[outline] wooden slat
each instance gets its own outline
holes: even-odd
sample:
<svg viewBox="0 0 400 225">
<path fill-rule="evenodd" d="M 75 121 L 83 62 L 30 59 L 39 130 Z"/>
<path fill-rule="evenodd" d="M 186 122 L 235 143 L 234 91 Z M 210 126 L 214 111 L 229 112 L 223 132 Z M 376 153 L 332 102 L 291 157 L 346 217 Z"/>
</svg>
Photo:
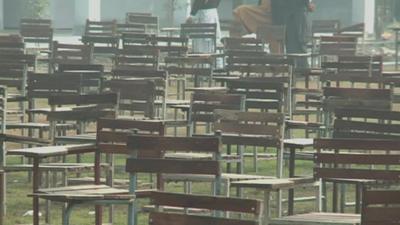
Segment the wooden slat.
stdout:
<svg viewBox="0 0 400 225">
<path fill-rule="evenodd" d="M 190 208 L 194 208 L 227 211 L 256 214 L 259 214 L 261 209 L 261 204 L 258 200 L 243 199 L 220 197 L 211 196 L 193 195 L 189 195 L 172 193 L 160 192 L 153 192 L 151 195 L 152 204 L 163 206 L 169 206 Z"/>
<path fill-rule="evenodd" d="M 279 138 L 281 136 L 280 133 L 280 126 L 269 125 L 251 124 L 240 124 L 237 122 L 218 122 L 214 123 L 214 130 L 218 130 L 224 133 L 233 133 L 237 134 L 254 135 L 270 135 L 270 136 Z"/>
<path fill-rule="evenodd" d="M 344 154 L 322 153 L 316 153 L 314 158 L 316 163 L 321 163 L 344 164 L 359 164 L 370 165 L 368 164 L 375 165 L 396 165 L 400 164 L 400 155 L 390 155 L 384 154 L 386 155 L 370 154 Z"/>
<path fill-rule="evenodd" d="M 364 192 L 363 197 L 363 203 L 366 205 L 385 204 L 400 204 L 400 191 L 394 190 L 369 190 Z"/>
<path fill-rule="evenodd" d="M 218 138 L 214 137 L 166 137 L 144 136 L 130 136 L 128 140 L 128 147 L 133 150 L 146 151 L 163 151 L 172 150 L 176 151 L 199 152 L 219 152 L 221 146 Z"/>
<path fill-rule="evenodd" d="M 133 173 L 171 173 L 194 174 L 201 174 L 218 175 L 221 173 L 218 161 L 202 160 L 185 160 L 163 159 L 153 159 L 143 158 L 141 159 L 128 159 L 126 165 L 126 171 Z"/>
<path fill-rule="evenodd" d="M 211 225 L 256 225 L 259 223 L 256 221 L 250 221 L 235 219 L 231 219 L 219 218 L 203 216 L 186 215 L 176 214 L 168 214 L 164 213 L 152 212 L 150 215 L 150 220 L 152 225 L 189 225 L 187 224 L 194 225 L 206 225 L 204 224 Z"/>
<path fill-rule="evenodd" d="M 373 140 L 357 139 L 314 139 L 314 147 L 317 149 L 342 149 L 353 150 L 351 149 L 358 150 L 385 150 L 396 151 L 400 150 L 400 140 L 377 140 L 371 139 Z"/>
<path fill-rule="evenodd" d="M 386 170 L 381 170 L 359 169 L 344 169 L 324 168 L 315 168 L 314 171 L 314 176 L 317 178 L 327 179 L 331 178 L 340 179 L 367 179 L 371 180 L 392 181 L 396 181 L 399 179 L 400 175 L 400 171 Z"/>
</svg>

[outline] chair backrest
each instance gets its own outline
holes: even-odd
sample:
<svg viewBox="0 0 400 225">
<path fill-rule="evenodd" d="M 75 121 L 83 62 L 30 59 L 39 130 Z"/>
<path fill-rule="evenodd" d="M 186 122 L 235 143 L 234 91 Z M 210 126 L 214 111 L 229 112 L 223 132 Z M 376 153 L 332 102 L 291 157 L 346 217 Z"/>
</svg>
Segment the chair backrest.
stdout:
<svg viewBox="0 0 400 225">
<path fill-rule="evenodd" d="M 362 202 L 361 225 L 376 225 L 380 224 L 391 225 L 398 225 L 400 220 L 399 208 L 400 202 L 400 192 L 399 190 L 383 188 L 378 188 L 370 189 L 364 188 L 362 195 Z"/>
<path fill-rule="evenodd" d="M 133 45 L 136 46 L 145 46 L 150 45 L 150 39 L 151 35 L 146 33 L 122 33 L 121 40 L 122 38 L 122 48 L 124 48 L 127 46 Z"/>
<path fill-rule="evenodd" d="M 93 52 L 93 47 L 90 45 L 83 45 L 67 44 L 63 44 L 56 42 L 53 43 L 53 48 L 51 57 L 50 61 L 52 65 L 53 70 L 57 70 L 57 66 L 60 64 L 91 64 L 92 60 Z"/>
<path fill-rule="evenodd" d="M 216 52 L 217 44 L 217 24 L 213 23 L 198 23 L 196 24 L 181 24 L 181 37 L 185 37 L 192 41 L 192 46 L 193 50 L 191 51 L 203 51 L 203 49 L 198 49 L 197 44 L 194 40 L 210 40 L 212 47 L 208 50 L 212 50 L 211 51 L 206 53 L 212 53 Z M 203 53 L 201 52 L 194 52 L 197 53 Z"/>
<path fill-rule="evenodd" d="M 317 151 L 314 157 L 314 161 L 317 165 L 314 169 L 314 177 L 318 179 L 328 180 L 331 179 L 361 179 L 371 180 L 379 182 L 399 182 L 400 171 L 394 167 L 399 167 L 400 161 L 400 156 L 398 153 L 400 150 L 400 140 L 366 139 L 314 139 L 314 147 Z M 386 169 L 381 167 L 386 165 Z M 394 153 L 389 155 L 388 152 Z"/>
<path fill-rule="evenodd" d="M 358 138 L 381 139 L 396 139 L 400 137 L 400 112 L 395 111 L 391 111 L 379 109 L 359 109 L 339 108 L 334 111 L 335 116 L 333 136 L 335 138 Z"/>
<path fill-rule="evenodd" d="M 391 90 L 385 89 L 376 89 L 354 88 L 344 88 L 328 87 L 323 88 L 324 104 L 324 111 L 333 112 L 337 108 L 342 108 L 365 109 L 385 109 L 389 110 L 391 107 Z"/>
<path fill-rule="evenodd" d="M 24 41 L 22 37 L 18 35 L 0 35 L 0 49 L 2 54 L 21 54 L 25 53 L 25 45 Z"/>
<path fill-rule="evenodd" d="M 126 33 L 128 34 L 132 33 L 133 34 L 144 34 L 146 30 L 145 30 L 146 28 L 144 24 L 119 24 L 121 23 L 117 24 L 117 34 L 120 36 Z"/>
<path fill-rule="evenodd" d="M 35 54 L 28 54 L 20 52 L 16 53 L 17 52 L 1 51 L 0 52 L 0 64 L 24 64 L 26 65 L 28 70 L 33 71 L 35 71 L 37 66 L 37 58 Z"/>
<path fill-rule="evenodd" d="M 184 37 L 169 37 L 152 35 L 148 38 L 151 45 L 157 46 L 161 53 L 167 53 L 168 56 L 179 56 L 186 55 L 188 51 L 188 43 L 189 39 Z"/>
<path fill-rule="evenodd" d="M 127 160 L 126 171 L 132 173 L 154 173 L 193 174 L 206 174 L 219 176 L 221 173 L 221 169 L 219 165 L 218 158 L 222 151 L 221 146 L 222 148 L 220 137 L 164 137 L 144 135 L 135 135 L 129 136 L 127 144 L 130 152 L 133 157 Z M 188 152 L 211 153 L 214 155 L 211 159 L 204 160 L 188 159 L 166 159 L 162 156 L 166 153 L 171 152 Z M 142 158 L 138 159 L 137 156 L 145 152 L 163 155 L 159 158 Z"/>
<path fill-rule="evenodd" d="M 100 118 L 97 122 L 97 144 L 98 148 L 101 153 L 122 154 L 128 155 L 130 153 L 127 147 L 128 136 L 132 135 L 135 130 L 138 134 L 147 135 L 153 135 L 164 136 L 165 130 L 165 125 L 163 121 L 149 120 L 140 120 L 122 119 L 104 118 Z"/>
<path fill-rule="evenodd" d="M 224 46 L 224 51 L 238 50 L 254 52 L 264 52 L 265 50 L 265 44 L 262 39 L 250 38 L 234 38 L 230 37 L 228 38 L 224 38 L 221 40 Z"/>
<path fill-rule="evenodd" d="M 117 25 L 116 20 L 108 21 L 96 21 L 86 20 L 85 31 L 85 35 L 83 36 L 93 36 L 108 37 L 112 37 L 116 36 L 117 32 Z"/>
<path fill-rule="evenodd" d="M 35 99 L 47 99 L 51 96 L 58 95 L 78 95 L 86 93 L 85 89 L 90 89 L 90 92 L 95 92 L 99 93 L 101 91 L 102 83 L 102 78 L 101 74 L 96 73 L 92 74 L 87 74 L 68 72 L 61 72 L 52 74 L 34 73 L 29 73 L 28 76 L 27 95 L 29 100 L 32 101 Z"/>
<path fill-rule="evenodd" d="M 324 36 L 320 38 L 320 47 L 319 51 L 320 55 L 328 56 L 332 56 L 347 55 L 352 56 L 356 54 L 357 48 L 357 41 L 358 41 L 357 37 L 345 36 Z"/>
<path fill-rule="evenodd" d="M 0 85 L 6 86 L 10 88 L 14 88 L 18 90 L 19 92 L 24 93 L 25 93 L 27 78 L 28 69 L 27 64 L 23 63 L 0 63 Z"/>
<path fill-rule="evenodd" d="M 150 213 L 149 220 L 154 225 L 176 225 L 199 224 L 215 224 L 234 225 L 238 224 L 243 225 L 254 225 L 261 224 L 261 218 L 263 207 L 261 202 L 256 200 L 224 197 L 218 197 L 199 195 L 193 195 L 172 193 L 160 192 L 153 192 L 151 195 L 151 203 L 157 206 L 177 207 L 208 210 L 212 211 L 240 213 L 252 215 L 255 219 L 232 218 L 214 217 L 210 215 L 200 216 L 201 215 L 178 214 L 158 211 Z"/>
<path fill-rule="evenodd" d="M 145 13 L 127 13 L 126 16 L 126 23 L 129 24 L 137 24 L 144 25 L 145 27 L 145 33 L 154 34 L 158 34 L 159 26 L 159 20 L 157 16 L 152 16 L 151 14 Z"/>
<path fill-rule="evenodd" d="M 51 108 L 51 112 L 47 115 L 49 122 L 62 121 L 97 121 L 98 118 L 105 117 L 115 117 L 115 109 L 111 109 L 109 108 L 117 105 L 118 97 L 117 93 L 103 93 L 99 94 L 63 95 L 53 95 L 48 98 L 48 103 Z M 65 110 L 57 111 L 57 107 L 68 106 L 72 106 L 73 106 L 71 110 Z"/>
<path fill-rule="evenodd" d="M 157 70 L 159 65 L 159 49 L 153 46 L 124 46 L 124 48 L 117 51 L 115 58 L 115 68 L 127 68 L 143 70 L 146 69 L 153 70 Z"/>
<path fill-rule="evenodd" d="M 376 77 L 381 77 L 383 68 L 383 56 L 338 56 L 336 61 L 326 62 L 322 62 L 321 66 L 324 71 L 324 75 L 327 76 L 320 79 L 323 81 L 333 74 L 340 74 L 345 77 L 351 77 L 355 81 L 359 78 Z"/>
<path fill-rule="evenodd" d="M 339 30 L 339 33 L 340 35 L 349 36 L 363 37 L 365 32 L 365 23 L 357 23 L 359 24 L 355 24 L 345 27 L 344 27 Z"/>
<path fill-rule="evenodd" d="M 196 93 L 196 92 L 192 94 L 190 110 L 189 117 L 189 122 L 191 126 L 191 134 L 196 133 L 197 123 L 206 123 L 207 126 L 211 125 L 214 121 L 214 110 L 218 109 L 237 110 L 244 110 L 245 104 L 245 96 L 236 94 L 214 93 Z"/>
<path fill-rule="evenodd" d="M 25 39 L 23 40 L 27 43 L 44 43 L 48 44 L 48 47 L 51 48 L 51 45 L 53 41 L 53 36 L 52 21 L 48 19 L 29 19 L 25 18 L 27 19 L 21 19 L 20 24 L 20 35 Z"/>
<path fill-rule="evenodd" d="M 278 147 L 281 147 L 283 137 L 285 116 L 281 113 L 255 112 L 246 112 L 235 110 L 215 110 L 214 113 L 215 120 L 214 125 L 214 131 L 220 131 L 222 134 L 222 142 L 225 144 L 232 144 L 248 146 Z"/>
<path fill-rule="evenodd" d="M 227 82 L 228 92 L 232 94 L 240 94 L 246 96 L 246 110 L 257 109 L 263 111 L 285 112 L 285 107 L 290 105 L 285 105 L 285 103 L 288 103 L 288 96 L 286 92 L 288 88 L 289 82 L 289 78 L 285 77 L 265 77 L 261 78 L 242 78 L 235 80 L 228 80 Z"/>
<path fill-rule="evenodd" d="M 85 32 L 82 38 L 82 42 L 86 45 L 93 45 L 93 49 L 94 53 L 114 54 L 119 44 L 119 37 L 117 31 L 117 24 L 116 20 L 108 21 L 94 21 L 86 20 Z"/>
<path fill-rule="evenodd" d="M 118 115 L 126 115 L 126 112 L 129 112 L 128 115 L 134 117 L 138 114 L 145 118 L 155 118 L 156 109 L 155 108 L 155 103 L 157 92 L 155 81 L 146 79 L 134 80 L 120 79 L 118 80 L 114 79 L 105 82 L 105 88 L 119 95 L 118 108 Z"/>
<path fill-rule="evenodd" d="M 226 69 L 229 74 L 237 74 L 243 76 L 254 76 L 258 77 L 263 76 L 286 76 L 290 77 L 292 73 L 292 69 L 294 64 L 294 60 L 286 57 L 282 55 L 263 55 L 265 56 L 259 55 L 248 56 L 238 55 L 233 55 L 230 53 L 235 53 L 230 51 L 226 61 L 227 62 Z"/>
<path fill-rule="evenodd" d="M 313 36 L 324 35 L 329 35 L 336 34 L 339 32 L 341 25 L 340 20 L 315 20 L 313 21 L 312 22 L 312 26 L 311 31 Z"/>
</svg>

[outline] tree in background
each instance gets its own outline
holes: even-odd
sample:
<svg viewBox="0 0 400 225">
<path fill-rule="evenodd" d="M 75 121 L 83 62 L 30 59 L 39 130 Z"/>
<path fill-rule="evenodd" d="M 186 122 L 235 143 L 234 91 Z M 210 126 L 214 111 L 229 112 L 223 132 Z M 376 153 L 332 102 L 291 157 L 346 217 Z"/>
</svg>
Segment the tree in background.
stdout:
<svg viewBox="0 0 400 225">
<path fill-rule="evenodd" d="M 49 0 L 28 0 L 29 17 L 32 18 L 45 18 L 49 16 L 48 14 L 49 10 Z"/>
</svg>

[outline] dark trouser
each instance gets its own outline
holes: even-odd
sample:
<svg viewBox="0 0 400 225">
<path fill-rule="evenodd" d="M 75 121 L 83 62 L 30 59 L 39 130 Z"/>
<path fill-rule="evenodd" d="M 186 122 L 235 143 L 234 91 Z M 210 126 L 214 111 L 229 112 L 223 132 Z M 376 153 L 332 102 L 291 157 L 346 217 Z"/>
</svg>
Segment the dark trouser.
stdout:
<svg viewBox="0 0 400 225">
<path fill-rule="evenodd" d="M 299 10 L 288 15 L 286 22 L 286 49 L 288 54 L 294 53 L 298 54 L 302 54 L 307 52 L 307 12 L 304 10 Z M 307 58 L 303 57 L 299 57 L 296 61 L 296 68 L 307 68 L 308 66 Z"/>
</svg>

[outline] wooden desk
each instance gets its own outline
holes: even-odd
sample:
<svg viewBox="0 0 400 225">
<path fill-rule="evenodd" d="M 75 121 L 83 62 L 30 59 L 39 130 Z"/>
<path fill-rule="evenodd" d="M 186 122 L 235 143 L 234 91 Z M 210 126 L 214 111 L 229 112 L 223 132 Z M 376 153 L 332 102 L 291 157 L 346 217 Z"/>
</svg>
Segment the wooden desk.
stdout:
<svg viewBox="0 0 400 225">
<path fill-rule="evenodd" d="M 77 145 L 55 146 L 45 147 L 29 148 L 23 149 L 11 150 L 6 153 L 9 155 L 14 155 L 27 157 L 33 159 L 33 194 L 37 193 L 39 189 L 40 183 L 40 173 L 39 168 L 40 160 L 46 158 L 56 156 L 64 156 L 70 154 L 78 154 L 90 152 L 94 152 L 97 146 L 90 144 L 86 144 L 84 145 Z M 39 225 L 39 199 L 37 196 L 33 196 L 33 225 Z"/>
<path fill-rule="evenodd" d="M 271 216 L 270 205 L 271 192 L 280 192 L 281 190 L 285 190 L 292 189 L 296 187 L 307 186 L 314 186 L 316 183 L 313 178 L 284 178 L 280 179 L 267 179 L 249 180 L 233 182 L 231 184 L 232 187 L 243 188 L 253 188 L 258 189 L 264 192 L 264 204 L 263 221 L 263 225 L 268 225 L 270 221 Z M 282 212 L 281 205 L 281 201 L 278 204 L 278 216 L 281 216 Z"/>
</svg>

